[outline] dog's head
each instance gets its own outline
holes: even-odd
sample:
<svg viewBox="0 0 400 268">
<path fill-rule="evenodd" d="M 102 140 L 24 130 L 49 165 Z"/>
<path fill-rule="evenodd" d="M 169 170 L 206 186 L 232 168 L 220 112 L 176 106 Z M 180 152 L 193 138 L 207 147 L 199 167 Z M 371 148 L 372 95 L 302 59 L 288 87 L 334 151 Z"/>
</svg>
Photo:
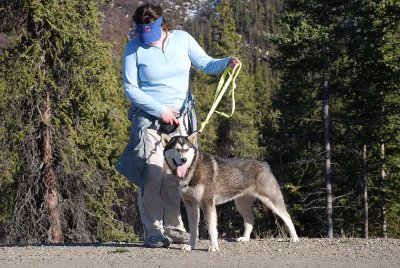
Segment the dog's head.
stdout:
<svg viewBox="0 0 400 268">
<path fill-rule="evenodd" d="M 195 132 L 189 136 L 177 136 L 171 137 L 165 134 L 162 134 L 162 140 L 164 147 L 164 155 L 166 162 L 173 173 L 180 178 L 184 178 L 188 170 L 191 166 L 196 156 L 196 148 L 197 132 Z"/>
</svg>

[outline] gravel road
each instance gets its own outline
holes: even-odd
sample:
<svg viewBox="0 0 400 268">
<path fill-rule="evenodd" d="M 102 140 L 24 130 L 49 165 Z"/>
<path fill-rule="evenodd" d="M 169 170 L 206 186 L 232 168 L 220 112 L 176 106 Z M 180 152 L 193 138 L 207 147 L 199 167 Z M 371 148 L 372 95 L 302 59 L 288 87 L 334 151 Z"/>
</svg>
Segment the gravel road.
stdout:
<svg viewBox="0 0 400 268">
<path fill-rule="evenodd" d="M 372 239 L 368 240 L 356 239 L 313 239 L 301 238 L 299 243 L 290 243 L 286 240 L 269 239 L 238 243 L 225 240 L 219 240 L 221 251 L 212 253 L 206 251 L 209 241 L 201 240 L 198 245 L 198 249 L 190 252 L 184 252 L 180 250 L 180 245 L 172 244 L 169 248 L 151 249 L 142 247 L 141 243 L 118 244 L 114 243 L 74 244 L 51 245 L 45 244 L 25 246 L 0 246 L 0 267 L 42 267 L 46 268 L 71 267 L 93 267 L 97 268 L 108 267 L 195 267 L 230 267 L 342 267 L 400 267 L 400 239 Z"/>
</svg>

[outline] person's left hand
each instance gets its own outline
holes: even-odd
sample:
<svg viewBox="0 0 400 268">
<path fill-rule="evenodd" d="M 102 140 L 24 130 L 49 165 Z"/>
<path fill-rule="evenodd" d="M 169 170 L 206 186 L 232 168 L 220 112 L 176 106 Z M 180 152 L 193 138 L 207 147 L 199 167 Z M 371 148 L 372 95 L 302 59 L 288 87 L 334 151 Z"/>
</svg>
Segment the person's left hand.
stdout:
<svg viewBox="0 0 400 268">
<path fill-rule="evenodd" d="M 228 62 L 227 65 L 231 67 L 232 68 L 233 68 L 237 65 L 236 64 L 240 63 L 240 60 L 236 57 L 231 57 Z"/>
</svg>

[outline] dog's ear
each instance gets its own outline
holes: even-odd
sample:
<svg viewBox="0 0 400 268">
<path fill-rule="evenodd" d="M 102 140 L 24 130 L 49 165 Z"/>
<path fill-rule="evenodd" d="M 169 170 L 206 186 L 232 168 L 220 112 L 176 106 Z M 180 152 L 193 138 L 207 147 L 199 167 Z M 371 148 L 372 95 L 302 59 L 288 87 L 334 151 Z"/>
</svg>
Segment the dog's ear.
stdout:
<svg viewBox="0 0 400 268">
<path fill-rule="evenodd" d="M 189 141 L 192 145 L 195 145 L 197 140 L 197 134 L 198 132 L 196 131 L 191 134 L 191 135 L 187 137 Z"/>
<path fill-rule="evenodd" d="M 162 143 L 164 147 L 170 142 L 171 138 L 169 135 L 163 133 L 161 134 L 162 142 Z"/>
</svg>

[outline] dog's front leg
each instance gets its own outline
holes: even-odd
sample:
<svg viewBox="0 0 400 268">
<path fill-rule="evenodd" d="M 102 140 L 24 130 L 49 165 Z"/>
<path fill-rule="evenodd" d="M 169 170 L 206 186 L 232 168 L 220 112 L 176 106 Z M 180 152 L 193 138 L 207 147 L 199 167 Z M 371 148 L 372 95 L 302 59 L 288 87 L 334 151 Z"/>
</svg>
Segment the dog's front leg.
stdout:
<svg viewBox="0 0 400 268">
<path fill-rule="evenodd" d="M 207 203 L 203 204 L 203 208 L 206 220 L 207 220 L 207 228 L 209 233 L 210 239 L 210 245 L 208 249 L 208 251 L 214 252 L 219 250 L 218 241 L 217 242 L 218 237 L 217 224 L 217 218 L 216 207 L 213 201 L 209 203 Z"/>
<path fill-rule="evenodd" d="M 200 213 L 199 205 L 196 203 L 188 202 L 184 202 L 185 204 L 186 209 L 189 223 L 190 237 L 190 241 L 189 245 L 184 245 L 181 250 L 189 251 L 195 248 L 198 237 L 198 227 L 199 223 Z"/>
</svg>

